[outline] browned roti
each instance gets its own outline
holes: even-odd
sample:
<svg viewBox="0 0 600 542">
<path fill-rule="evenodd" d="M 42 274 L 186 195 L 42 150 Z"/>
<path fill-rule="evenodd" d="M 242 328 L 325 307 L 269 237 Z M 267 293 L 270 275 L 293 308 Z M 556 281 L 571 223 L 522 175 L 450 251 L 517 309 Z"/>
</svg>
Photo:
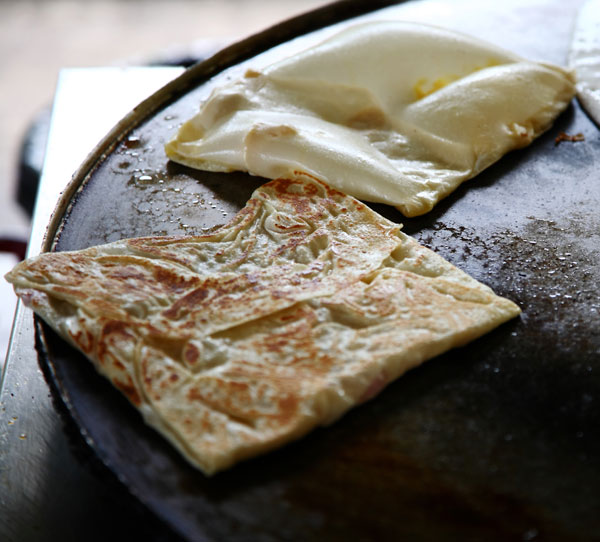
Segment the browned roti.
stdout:
<svg viewBox="0 0 600 542">
<path fill-rule="evenodd" d="M 7 275 L 18 295 L 56 331 L 85 354 L 141 412 L 147 422 L 171 441 L 190 462 L 208 475 L 305 434 L 316 426 L 331 423 L 353 406 L 375 395 L 389 382 L 425 360 L 479 336 L 520 313 L 517 305 L 501 297 L 401 232 L 399 227 L 358 201 L 300 173 L 293 179 L 276 179 L 259 188 L 231 223 L 208 235 L 187 237 L 150 237 L 124 240 L 75 252 L 47 253 L 23 262 Z"/>
</svg>

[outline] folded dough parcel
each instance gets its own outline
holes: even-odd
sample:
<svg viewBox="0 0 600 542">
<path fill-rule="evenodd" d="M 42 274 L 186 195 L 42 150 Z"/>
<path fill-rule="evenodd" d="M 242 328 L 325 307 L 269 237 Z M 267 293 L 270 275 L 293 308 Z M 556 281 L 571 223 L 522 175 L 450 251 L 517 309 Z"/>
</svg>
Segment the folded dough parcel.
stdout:
<svg viewBox="0 0 600 542">
<path fill-rule="evenodd" d="M 366 205 L 309 176 L 297 173 L 293 178 L 273 180 L 259 188 L 231 222 L 209 235 L 127 239 L 74 252 L 45 253 L 17 265 L 6 277 L 24 301 L 65 339 L 85 354 L 102 373 L 138 408 L 146 421 L 163 435 L 194 465 L 208 475 L 304 435 L 317 426 L 333 422 L 351 407 L 374 396 L 389 382 L 429 358 L 474 339 L 520 313 L 519 308 L 401 232 L 400 227 L 377 214 Z"/>
</svg>

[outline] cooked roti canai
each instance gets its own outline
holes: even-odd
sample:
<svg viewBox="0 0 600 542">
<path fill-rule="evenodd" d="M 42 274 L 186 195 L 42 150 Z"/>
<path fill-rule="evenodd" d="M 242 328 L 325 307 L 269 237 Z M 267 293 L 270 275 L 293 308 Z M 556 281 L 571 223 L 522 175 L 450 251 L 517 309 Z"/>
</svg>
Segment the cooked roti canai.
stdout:
<svg viewBox="0 0 600 542">
<path fill-rule="evenodd" d="M 187 166 L 212 171 L 241 170 L 270 179 L 287 176 L 294 170 L 306 171 L 358 199 L 395 205 L 407 217 L 429 212 L 437 202 L 511 150 L 527 145 L 548 128 L 573 97 L 575 91 L 572 74 L 557 66 L 529 61 L 473 38 L 431 26 L 401 22 L 376 22 L 353 26 L 322 43 L 265 68 L 248 70 L 244 77 L 215 89 L 198 111 L 165 147 L 168 157 Z"/>
<path fill-rule="evenodd" d="M 463 345 L 518 314 L 519 308 L 399 231 L 401 227 L 380 216 L 364 204 L 304 174 L 291 179 L 279 179 L 262 186 L 228 225 L 204 236 L 134 238 L 73 252 L 46 253 L 21 263 L 6 276 L 24 302 L 89 359 L 137 407 L 147 422 L 171 441 L 192 464 L 208 475 L 302 436 L 315 427 L 333 422 L 350 408 L 376 395 L 385 385 L 416 365 L 453 347 Z"/>
</svg>

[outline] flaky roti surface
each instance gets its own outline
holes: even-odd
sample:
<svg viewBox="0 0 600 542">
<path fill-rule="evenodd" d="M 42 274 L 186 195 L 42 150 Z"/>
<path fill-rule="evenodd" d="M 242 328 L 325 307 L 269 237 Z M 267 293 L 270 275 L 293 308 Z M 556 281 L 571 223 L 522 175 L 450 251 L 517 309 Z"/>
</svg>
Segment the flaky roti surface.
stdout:
<svg viewBox="0 0 600 542">
<path fill-rule="evenodd" d="M 377 22 L 353 26 L 320 44 L 259 71 L 251 70 L 242 78 L 215 89 L 194 117 L 184 124 L 165 148 L 171 160 L 209 171 L 241 170 L 271 179 L 286 176 L 298 169 L 312 174 L 358 199 L 394 205 L 408 217 L 426 213 L 442 198 L 513 149 L 525 146 L 549 127 L 575 93 L 572 74 L 556 66 L 528 61 L 491 45 L 457 33 L 430 26 L 403 22 Z"/>
<path fill-rule="evenodd" d="M 47 253 L 23 262 L 6 276 L 20 297 L 68 341 L 83 352 L 141 412 L 147 422 L 169 439 L 191 463 L 210 475 L 244 459 L 294 440 L 319 425 L 331 423 L 353 406 L 375 395 L 388 383 L 425 360 L 474 339 L 519 313 L 520 309 L 399 231 L 399 226 L 378 215 L 363 204 L 304 174 L 291 179 L 278 179 L 260 187 L 231 223 L 209 235 L 183 238 L 167 237 L 128 239 L 75 252 Z"/>
</svg>

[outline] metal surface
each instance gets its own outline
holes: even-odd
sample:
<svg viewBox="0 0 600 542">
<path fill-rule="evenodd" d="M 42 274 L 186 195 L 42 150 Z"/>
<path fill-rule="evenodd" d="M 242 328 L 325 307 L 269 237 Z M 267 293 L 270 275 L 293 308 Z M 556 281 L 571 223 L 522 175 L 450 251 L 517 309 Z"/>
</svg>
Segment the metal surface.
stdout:
<svg viewBox="0 0 600 542">
<path fill-rule="evenodd" d="M 48 387 L 38 366 L 34 343 L 34 331 L 32 313 L 19 303 L 17 309 L 0 392 L 0 540 L 24 542 L 42 540 L 104 540 L 115 531 L 110 524 L 98 521 L 98 513 L 103 510 L 122 525 L 123 534 L 139 534 L 131 504 L 125 513 L 111 488 L 100 482 L 71 454 L 71 446 L 63 430 L 63 424 L 54 408 Z M 63 70 L 58 81 L 46 158 L 35 211 L 29 247 L 29 256 L 39 252 L 48 223 L 59 196 L 75 170 L 98 140 L 124 115 L 143 99 L 181 73 L 178 68 L 95 68 Z M 96 524 L 92 533 L 89 529 L 90 524 Z"/>
<path fill-rule="evenodd" d="M 575 102 L 560 118 L 554 128 L 528 148 L 511 154 L 464 186 L 425 217 L 407 220 L 385 207 L 376 209 L 405 224 L 405 231 L 523 307 L 523 316 L 468 346 L 432 360 L 388 387 L 380 396 L 352 412 L 331 427 L 316 431 L 300 442 L 209 479 L 189 467 L 83 359 L 47 330 L 43 330 L 46 367 L 74 426 L 80 428 L 94 455 L 86 455 L 121 499 L 116 478 L 176 533 L 191 540 L 373 539 L 448 540 L 597 540 L 600 532 L 600 436 L 597 431 L 600 414 L 600 322 L 597 286 L 600 278 L 600 193 L 597 170 L 600 133 Z M 205 174 L 167 163 L 161 148 L 179 123 L 194 112 L 200 99 L 222 78 L 239 72 L 243 67 L 206 82 L 206 66 L 191 72 L 126 120 L 85 164 L 64 207 L 68 216 L 52 223 L 59 233 L 56 249 L 79 248 L 125 236 L 165 233 L 194 233 L 226 221 L 246 200 L 259 180 L 242 174 Z M 375 15 L 431 22 L 479 36 L 527 56 L 564 65 L 577 3 L 507 0 L 500 7 L 491 2 L 411 2 Z M 560 132 L 584 134 L 585 141 L 554 143 Z M 258 40 L 236 52 L 244 58 L 266 42 Z M 214 62 L 235 65 L 236 49 Z M 296 41 L 283 46 L 288 51 L 303 45 Z M 281 50 L 251 62 L 267 62 Z M 80 439 L 77 450 L 89 451 Z M 192 91 L 195 76 L 200 87 Z M 157 536 L 169 536 L 157 527 Z"/>
</svg>

